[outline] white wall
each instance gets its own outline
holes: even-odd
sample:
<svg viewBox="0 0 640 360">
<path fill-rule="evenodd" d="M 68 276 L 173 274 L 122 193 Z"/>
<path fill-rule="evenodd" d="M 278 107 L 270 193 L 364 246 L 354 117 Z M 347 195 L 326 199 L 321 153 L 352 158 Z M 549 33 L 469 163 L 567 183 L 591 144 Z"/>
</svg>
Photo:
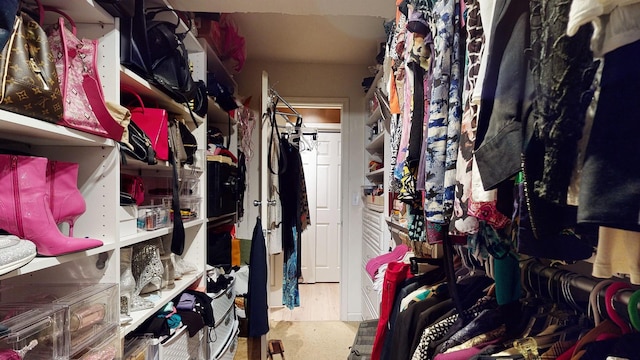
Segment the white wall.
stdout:
<svg viewBox="0 0 640 360">
<path fill-rule="evenodd" d="M 342 176 L 344 186 L 343 193 L 343 243 L 343 275 L 341 280 L 343 285 L 341 315 L 342 320 L 360 320 L 361 309 L 360 305 L 361 231 L 361 205 L 352 206 L 350 199 L 358 195 L 364 180 L 364 139 L 363 135 L 364 109 L 364 92 L 360 84 L 364 77 L 370 76 L 366 66 L 287 63 L 252 62 L 248 61 L 236 79 L 240 95 L 244 97 L 252 96 L 250 107 L 257 110 L 260 106 L 261 73 L 264 69 L 269 75 L 269 84 L 283 97 L 349 98 L 349 110 L 342 119 L 343 125 L 342 130 L 345 144 L 342 168 L 349 173 Z M 248 167 L 248 182 L 245 197 L 245 217 L 237 228 L 237 237 L 250 239 L 258 210 L 252 203 L 254 199 L 259 199 L 259 156 L 257 152 L 260 148 L 259 129 L 255 127 L 253 141 L 256 153 Z"/>
</svg>

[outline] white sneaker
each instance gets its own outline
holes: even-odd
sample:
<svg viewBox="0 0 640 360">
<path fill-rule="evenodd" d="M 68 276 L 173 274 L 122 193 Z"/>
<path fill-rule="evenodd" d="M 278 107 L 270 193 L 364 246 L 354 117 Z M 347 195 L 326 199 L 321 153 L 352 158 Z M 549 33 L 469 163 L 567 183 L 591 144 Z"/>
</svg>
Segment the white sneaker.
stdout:
<svg viewBox="0 0 640 360">
<path fill-rule="evenodd" d="M 0 235 L 0 275 L 8 273 L 30 262 L 37 255 L 36 247 L 34 243 L 28 240 L 24 240 L 14 235 Z"/>
</svg>

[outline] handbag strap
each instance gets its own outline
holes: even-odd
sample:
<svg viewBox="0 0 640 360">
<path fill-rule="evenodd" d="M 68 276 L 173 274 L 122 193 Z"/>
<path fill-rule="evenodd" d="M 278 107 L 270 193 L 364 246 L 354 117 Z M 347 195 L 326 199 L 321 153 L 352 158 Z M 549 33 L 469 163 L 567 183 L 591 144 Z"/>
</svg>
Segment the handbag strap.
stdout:
<svg viewBox="0 0 640 360">
<path fill-rule="evenodd" d="M 43 14 L 46 11 L 53 12 L 57 13 L 63 16 L 63 18 L 67 20 L 69 23 L 71 27 L 71 31 L 74 36 L 78 35 L 77 34 L 77 29 L 76 25 L 74 21 L 68 14 L 61 10 L 55 7 L 47 5 L 42 5 Z M 40 25 L 43 26 L 43 17 L 41 17 L 40 20 Z"/>
<path fill-rule="evenodd" d="M 121 91 L 125 91 L 125 92 L 130 94 L 134 96 L 139 103 L 143 113 L 145 112 L 145 108 L 144 103 L 142 99 L 139 95 L 134 89 L 130 87 L 125 85 L 121 85 Z"/>
<path fill-rule="evenodd" d="M 268 167 L 270 172 L 275 175 L 280 175 L 284 173 L 287 168 L 287 164 L 286 157 L 282 155 L 282 150 L 280 133 L 277 126 L 277 122 L 275 118 L 275 114 L 276 104 L 274 103 L 272 108 L 269 108 L 264 116 L 268 116 L 271 126 L 271 131 L 268 149 Z M 272 161 L 272 150 L 274 145 L 274 141 L 277 141 L 280 152 L 278 160 L 283 160 L 278 162 L 278 170 L 277 172 L 273 170 Z"/>
<path fill-rule="evenodd" d="M 85 91 L 89 104 L 101 126 L 109 135 L 109 137 L 117 141 L 121 141 L 124 129 L 113 117 L 107 108 L 104 99 L 101 94 L 101 88 L 97 81 L 94 77 L 84 73 L 83 78 L 83 88 Z"/>
<path fill-rule="evenodd" d="M 166 7 L 152 7 L 146 9 L 145 15 L 148 21 L 153 21 L 156 15 L 163 12 L 173 12 L 176 16 L 178 20 L 175 26 L 177 27 L 182 19 L 183 22 L 185 17 L 188 21 L 187 30 L 183 33 L 178 35 L 184 35 L 192 30 L 193 23 L 191 18 L 188 16 L 186 16 L 184 12 L 174 9 Z"/>
<path fill-rule="evenodd" d="M 169 150 L 169 161 L 172 167 L 173 173 L 173 187 L 172 200 L 173 222 L 173 227 L 171 249 L 172 252 L 177 255 L 182 255 L 185 243 L 185 234 L 184 225 L 181 217 L 179 197 L 179 188 L 178 165 L 174 157 L 174 152 Z M 175 146 L 171 141 L 171 147 Z"/>
</svg>

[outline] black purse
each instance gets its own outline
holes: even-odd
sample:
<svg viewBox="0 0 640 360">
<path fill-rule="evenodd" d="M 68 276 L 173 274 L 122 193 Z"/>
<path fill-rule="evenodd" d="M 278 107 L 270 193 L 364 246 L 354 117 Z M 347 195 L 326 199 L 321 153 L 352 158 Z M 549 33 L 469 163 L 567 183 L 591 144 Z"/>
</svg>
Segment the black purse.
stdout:
<svg viewBox="0 0 640 360">
<path fill-rule="evenodd" d="M 189 65 L 188 53 L 184 43 L 184 39 L 192 26 L 189 18 L 189 29 L 181 33 L 177 32 L 179 21 L 175 23 L 155 19 L 157 14 L 168 11 L 175 12 L 175 10 L 164 8 L 147 11 L 146 16 L 146 31 L 149 53 L 149 70 L 151 74 L 151 80 L 163 91 L 177 101 L 183 103 L 188 103 L 194 99 L 198 90 L 198 84 L 193 80 Z"/>
<path fill-rule="evenodd" d="M 150 165 L 155 165 L 157 162 L 150 138 L 132 121 L 128 125 L 129 138 L 128 142 L 120 142 L 121 158 L 122 162 L 126 164 L 126 157 L 130 157 L 137 160 L 145 162 Z"/>
<path fill-rule="evenodd" d="M 121 64 L 146 79 L 150 77 L 149 62 L 149 53 L 146 29 L 145 4 L 144 0 L 133 0 L 135 5 L 133 15 L 120 18 L 120 58 Z"/>
<path fill-rule="evenodd" d="M 135 7 L 134 0 L 96 0 L 109 14 L 115 17 L 123 18 L 128 17 L 133 17 L 135 11 Z"/>
</svg>

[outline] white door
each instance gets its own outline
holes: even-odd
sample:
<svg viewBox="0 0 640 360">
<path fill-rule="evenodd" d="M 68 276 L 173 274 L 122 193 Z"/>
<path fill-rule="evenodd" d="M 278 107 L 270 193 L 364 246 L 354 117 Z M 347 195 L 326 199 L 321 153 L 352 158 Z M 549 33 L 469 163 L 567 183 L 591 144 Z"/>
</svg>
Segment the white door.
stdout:
<svg viewBox="0 0 640 360">
<path fill-rule="evenodd" d="M 310 207 L 310 211 L 316 215 L 311 217 L 311 225 L 303 234 L 303 246 L 311 247 L 307 252 L 313 252 L 315 256 L 311 254 L 305 256 L 304 251 L 302 260 L 309 259 L 308 267 L 315 266 L 315 282 L 340 282 L 341 214 L 341 185 L 340 181 L 341 167 L 341 134 L 337 132 L 326 132 L 322 131 L 318 133 L 315 149 L 315 167 L 312 160 L 305 162 L 305 157 L 314 158 L 312 154 L 303 156 L 304 170 Z M 307 277 L 303 272 L 306 282 L 312 282 Z M 315 186 L 309 185 L 310 181 L 315 181 Z M 311 206 L 315 202 L 315 211 Z M 311 275 L 314 271 L 308 271 Z"/>
</svg>

